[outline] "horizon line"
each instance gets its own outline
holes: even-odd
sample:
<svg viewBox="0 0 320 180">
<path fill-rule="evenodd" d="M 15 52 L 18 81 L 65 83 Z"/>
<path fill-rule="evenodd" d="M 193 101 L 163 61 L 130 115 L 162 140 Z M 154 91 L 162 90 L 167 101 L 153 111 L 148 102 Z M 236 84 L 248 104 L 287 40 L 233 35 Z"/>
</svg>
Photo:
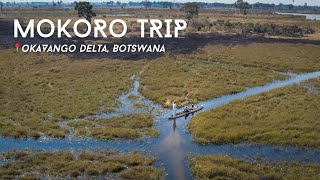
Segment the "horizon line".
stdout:
<svg viewBox="0 0 320 180">
<path fill-rule="evenodd" d="M 283 0 L 283 2 L 279 2 L 278 0 L 246 0 L 251 4 L 258 3 L 269 4 L 273 4 L 277 5 L 282 4 L 287 5 L 291 4 L 295 6 L 301 6 L 305 5 L 306 2 L 308 6 L 320 6 L 320 1 L 316 0 Z M 235 0 L 217 0 L 213 2 L 210 0 L 176 0 L 172 1 L 166 0 L 148 0 L 151 2 L 164 2 L 164 1 L 176 3 L 196 2 L 205 3 L 209 3 L 213 4 L 214 3 L 233 4 L 237 1 Z M 39 3 L 43 2 L 48 3 L 57 2 L 60 0 L 32 0 L 28 1 L 22 0 L 0 0 L 0 2 L 9 3 L 7 2 L 14 3 L 12 2 L 19 3 Z M 87 1 L 93 3 L 98 3 L 109 2 L 112 0 L 62 0 L 62 2 L 67 3 L 71 3 L 75 1 Z M 116 3 L 118 1 L 122 3 L 137 2 L 141 2 L 145 0 L 114 0 L 112 1 Z"/>
</svg>

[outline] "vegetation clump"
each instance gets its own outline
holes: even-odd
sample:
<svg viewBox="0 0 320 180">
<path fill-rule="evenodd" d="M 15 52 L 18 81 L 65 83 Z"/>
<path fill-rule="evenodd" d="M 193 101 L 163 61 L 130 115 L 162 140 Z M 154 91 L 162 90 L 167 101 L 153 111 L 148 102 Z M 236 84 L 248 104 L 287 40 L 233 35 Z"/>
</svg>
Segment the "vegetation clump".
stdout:
<svg viewBox="0 0 320 180">
<path fill-rule="evenodd" d="M 301 37 L 305 35 L 312 34 L 316 32 L 315 28 L 311 27 L 312 26 L 298 25 L 280 25 L 272 23 L 248 23 L 234 22 L 230 22 L 229 20 L 225 20 L 221 19 L 223 20 L 218 20 L 211 25 L 219 30 L 222 30 L 226 32 L 241 32 L 241 34 L 245 35 L 256 34 L 263 35 L 276 36 L 297 37 Z"/>
<path fill-rule="evenodd" d="M 79 154 L 73 154 L 70 152 L 63 151 L 51 152 L 32 152 L 20 151 L 1 153 L 5 158 L 5 163 L 0 166 L 0 179 L 26 179 L 30 178 L 32 179 L 47 178 L 51 179 L 62 178 L 73 178 L 100 177 L 109 179 L 114 177 L 121 178 L 162 179 L 164 176 L 164 171 L 153 166 L 156 158 L 152 156 L 142 154 L 138 152 L 123 154 L 117 151 L 107 150 L 98 150 L 97 152 L 91 151 L 80 151 Z M 139 174 L 136 172 L 142 172 Z"/>
<path fill-rule="evenodd" d="M 213 17 L 202 15 L 201 14 L 191 18 L 188 24 L 188 32 L 192 33 L 197 32 L 202 32 L 213 33 L 221 35 L 240 35 L 246 37 L 256 37 L 258 36 L 262 38 L 265 37 L 280 37 L 283 39 L 289 39 L 296 38 L 294 39 L 314 38 L 318 39 L 319 33 L 319 25 L 316 23 L 308 21 L 297 20 L 278 18 L 259 17 L 252 15 L 242 19 L 236 16 L 217 15 L 217 17 Z"/>
<path fill-rule="evenodd" d="M 242 26 L 242 34 L 253 34 L 251 33 L 260 34 L 266 34 L 272 36 L 280 36 L 297 37 L 301 37 L 307 34 L 311 34 L 315 33 L 315 29 L 312 27 L 308 26 L 288 25 L 265 24 L 254 24 L 251 23 L 247 24 L 239 25 Z"/>
<path fill-rule="evenodd" d="M 190 120 L 188 127 L 194 140 L 203 144 L 215 144 L 236 143 L 247 142 L 255 144 L 262 144 L 286 146 L 307 147 L 317 148 L 320 144 L 320 124 L 319 120 L 320 116 L 319 112 L 320 102 L 320 89 L 319 80 L 313 80 L 300 85 L 293 85 L 289 87 L 274 90 L 247 98 L 243 100 L 239 100 L 206 112 L 199 114 Z"/>
<path fill-rule="evenodd" d="M 134 114 L 124 115 L 119 117 L 115 117 L 90 120 L 72 121 L 66 124 L 75 129 L 75 136 L 83 138 L 90 137 L 95 139 L 112 140 L 117 140 L 130 139 L 132 140 L 150 136 L 158 136 L 158 131 L 152 128 L 153 124 L 153 117 L 149 114 L 145 114 Z"/>
<path fill-rule="evenodd" d="M 257 161 L 251 162 L 242 160 L 237 158 L 233 158 L 221 155 L 207 155 L 203 156 L 195 156 L 190 159 L 190 164 L 192 173 L 195 179 L 258 179 L 305 179 L 305 178 L 317 180 L 320 172 L 320 164 L 307 164 L 287 163 L 283 162 L 278 164 L 270 163 L 265 163 Z"/>
</svg>

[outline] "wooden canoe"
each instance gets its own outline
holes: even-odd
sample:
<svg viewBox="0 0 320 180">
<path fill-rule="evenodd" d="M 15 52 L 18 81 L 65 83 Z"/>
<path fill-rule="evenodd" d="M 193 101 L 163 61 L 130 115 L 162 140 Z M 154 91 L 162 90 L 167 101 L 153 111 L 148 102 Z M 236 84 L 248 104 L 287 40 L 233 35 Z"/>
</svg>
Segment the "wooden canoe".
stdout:
<svg viewBox="0 0 320 180">
<path fill-rule="evenodd" d="M 184 112 L 184 111 L 176 113 L 176 116 L 172 115 L 169 116 L 169 119 L 174 119 L 182 117 L 188 115 L 188 114 L 196 112 L 202 110 L 204 106 L 203 105 L 193 108 L 189 108 L 189 110 L 188 108 L 189 112 Z"/>
</svg>

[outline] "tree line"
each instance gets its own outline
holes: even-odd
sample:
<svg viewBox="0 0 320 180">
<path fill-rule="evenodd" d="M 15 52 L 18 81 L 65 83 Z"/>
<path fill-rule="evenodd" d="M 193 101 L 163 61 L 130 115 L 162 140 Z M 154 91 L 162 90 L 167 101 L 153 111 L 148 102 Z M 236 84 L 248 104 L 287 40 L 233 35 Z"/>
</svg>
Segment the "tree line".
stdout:
<svg viewBox="0 0 320 180">
<path fill-rule="evenodd" d="M 184 3 L 179 2 L 165 1 L 159 1 L 144 0 L 140 1 L 130 1 L 127 3 L 116 1 L 93 2 L 91 3 L 95 5 L 98 6 L 121 7 L 130 6 L 158 7 L 169 8 L 180 8 L 182 7 Z M 295 6 L 292 4 L 284 4 L 280 2 L 279 1 L 279 4 L 270 3 L 272 4 L 266 3 L 260 3 L 258 2 L 253 4 L 248 4 L 254 9 L 276 9 L 280 10 L 303 9 L 320 9 L 320 7 L 318 6 L 310 6 L 309 7 L 307 3 L 305 5 Z M 46 2 L 31 2 L 33 1 L 27 2 L 29 1 L 21 2 L 1 2 L 3 6 L 26 5 L 50 6 L 63 6 L 61 5 L 67 6 L 74 5 L 74 3 L 66 2 L 61 1 L 63 0 L 56 0 L 58 1 Z M 204 8 L 216 7 L 225 8 L 233 8 L 237 6 L 237 3 L 233 3 L 227 4 L 228 3 L 210 2 L 197 2 L 198 6 Z"/>
</svg>

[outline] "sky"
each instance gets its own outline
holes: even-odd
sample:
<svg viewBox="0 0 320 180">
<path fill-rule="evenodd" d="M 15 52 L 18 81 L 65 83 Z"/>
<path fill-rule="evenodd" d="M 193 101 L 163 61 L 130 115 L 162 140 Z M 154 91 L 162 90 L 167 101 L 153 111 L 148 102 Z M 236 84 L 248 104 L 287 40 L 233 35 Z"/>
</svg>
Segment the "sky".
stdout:
<svg viewBox="0 0 320 180">
<path fill-rule="evenodd" d="M 286 4 L 303 5 L 306 3 L 311 6 L 320 6 L 320 0 L 246 0 L 247 2 L 252 3 L 260 2 L 263 3 L 273 3 L 277 4 L 281 3 Z M 175 0 L 175 2 L 212 2 L 229 3 L 233 3 L 237 0 Z M 0 0 L 0 1 L 7 2 L 28 2 L 26 1 L 33 2 L 52 2 L 52 0 Z M 97 2 L 101 2 L 112 1 L 110 0 L 87 0 L 86 1 Z M 143 1 L 141 0 L 112 0 L 115 1 L 125 2 L 134 1 Z M 73 2 L 76 0 L 63 0 L 63 2 Z M 152 1 L 171 1 L 169 0 L 149 0 Z M 58 0 L 54 0 L 56 1 Z"/>
</svg>

